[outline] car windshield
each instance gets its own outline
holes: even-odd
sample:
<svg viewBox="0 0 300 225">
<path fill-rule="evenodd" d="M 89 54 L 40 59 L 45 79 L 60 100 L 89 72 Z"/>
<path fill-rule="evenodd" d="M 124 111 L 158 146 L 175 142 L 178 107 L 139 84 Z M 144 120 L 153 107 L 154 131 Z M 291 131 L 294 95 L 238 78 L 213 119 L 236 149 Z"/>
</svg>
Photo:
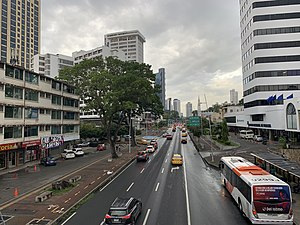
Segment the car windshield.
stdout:
<svg viewBox="0 0 300 225">
<path fill-rule="evenodd" d="M 111 210 L 109 214 L 112 216 L 123 216 L 127 214 L 126 210 Z"/>
</svg>

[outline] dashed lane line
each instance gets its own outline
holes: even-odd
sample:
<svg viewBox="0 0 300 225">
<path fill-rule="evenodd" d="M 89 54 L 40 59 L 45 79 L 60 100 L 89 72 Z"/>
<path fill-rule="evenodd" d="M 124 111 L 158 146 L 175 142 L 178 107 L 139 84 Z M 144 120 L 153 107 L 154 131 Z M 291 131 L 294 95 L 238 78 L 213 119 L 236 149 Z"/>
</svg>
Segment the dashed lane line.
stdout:
<svg viewBox="0 0 300 225">
<path fill-rule="evenodd" d="M 164 169 L 163 167 L 161 173 L 163 174 L 164 173 Z"/>
<path fill-rule="evenodd" d="M 160 184 L 161 183 L 157 183 L 155 190 L 155 192 L 157 192 Z"/>
<path fill-rule="evenodd" d="M 134 184 L 134 182 L 132 182 L 130 186 L 127 188 L 126 192 L 128 192 Z"/>
<path fill-rule="evenodd" d="M 95 181 L 93 181 L 92 180 L 91 185 L 95 183 Z"/>
<path fill-rule="evenodd" d="M 143 168 L 140 173 L 144 173 L 142 172 L 146 169 L 144 168 Z"/>
<path fill-rule="evenodd" d="M 148 209 L 143 223 L 142 225 L 146 225 L 147 223 L 147 222 L 151 209 Z"/>
<path fill-rule="evenodd" d="M 76 194 L 75 192 L 75 196 L 77 196 L 80 192 L 79 190 Z"/>
</svg>

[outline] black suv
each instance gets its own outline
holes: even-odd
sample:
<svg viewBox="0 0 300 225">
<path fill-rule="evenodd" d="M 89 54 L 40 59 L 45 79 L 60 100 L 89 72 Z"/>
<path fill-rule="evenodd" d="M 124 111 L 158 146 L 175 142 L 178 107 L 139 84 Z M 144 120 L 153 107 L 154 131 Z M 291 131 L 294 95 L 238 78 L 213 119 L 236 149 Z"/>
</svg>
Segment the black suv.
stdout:
<svg viewBox="0 0 300 225">
<path fill-rule="evenodd" d="M 110 208 L 108 213 L 105 216 L 105 224 L 109 225 L 112 224 L 129 224 L 133 225 L 136 224 L 136 221 L 142 210 L 142 202 L 134 198 L 121 198 L 117 197 L 112 204 Z"/>
</svg>

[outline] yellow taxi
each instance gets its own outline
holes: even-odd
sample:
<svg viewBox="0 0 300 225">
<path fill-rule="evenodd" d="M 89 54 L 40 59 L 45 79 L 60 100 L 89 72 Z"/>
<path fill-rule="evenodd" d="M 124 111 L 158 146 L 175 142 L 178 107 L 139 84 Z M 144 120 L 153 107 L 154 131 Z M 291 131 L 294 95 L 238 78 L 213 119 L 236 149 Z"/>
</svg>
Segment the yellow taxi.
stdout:
<svg viewBox="0 0 300 225">
<path fill-rule="evenodd" d="M 138 139 L 137 142 L 137 144 L 146 145 L 147 145 L 149 141 L 148 141 L 145 139 Z"/>
<path fill-rule="evenodd" d="M 187 137 L 187 133 L 182 133 L 182 137 Z"/>
<path fill-rule="evenodd" d="M 172 165 L 183 165 L 183 158 L 181 154 L 173 154 L 173 156 L 171 160 Z"/>
</svg>

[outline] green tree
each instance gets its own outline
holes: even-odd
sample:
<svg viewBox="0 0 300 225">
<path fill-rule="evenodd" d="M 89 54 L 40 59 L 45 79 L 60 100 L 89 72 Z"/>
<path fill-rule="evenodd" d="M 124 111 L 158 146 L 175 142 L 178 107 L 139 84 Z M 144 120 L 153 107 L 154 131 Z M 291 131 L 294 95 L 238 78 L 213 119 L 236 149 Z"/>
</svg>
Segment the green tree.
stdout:
<svg viewBox="0 0 300 225">
<path fill-rule="evenodd" d="M 227 143 L 229 139 L 228 138 L 229 134 L 227 124 L 225 119 L 224 118 L 221 124 L 221 136 L 220 138 L 223 143 Z"/>
<path fill-rule="evenodd" d="M 152 71 L 150 65 L 142 64 L 135 62 L 124 62 L 112 57 L 105 58 L 99 57 L 86 60 L 72 67 L 65 68 L 60 71 L 58 78 L 67 82 L 75 86 L 80 98 L 85 100 L 86 106 L 85 110 L 94 110 L 100 117 L 101 123 L 105 130 L 111 147 L 111 154 L 114 159 L 118 157 L 115 150 L 115 143 L 120 130 L 130 118 L 136 115 L 140 115 L 144 112 L 150 112 L 157 117 L 162 114 L 163 110 L 162 104 L 156 94 L 157 90 L 154 86 L 155 76 Z"/>
</svg>

